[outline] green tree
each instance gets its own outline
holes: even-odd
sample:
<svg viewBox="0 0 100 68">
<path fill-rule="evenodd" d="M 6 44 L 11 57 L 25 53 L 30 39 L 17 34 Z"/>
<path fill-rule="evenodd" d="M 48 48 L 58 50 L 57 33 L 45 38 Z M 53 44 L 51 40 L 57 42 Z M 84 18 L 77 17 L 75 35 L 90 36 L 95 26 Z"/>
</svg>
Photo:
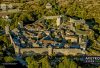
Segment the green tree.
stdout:
<svg viewBox="0 0 100 68">
<path fill-rule="evenodd" d="M 79 29 L 81 28 L 80 25 L 77 25 L 76 28 Z"/>
<path fill-rule="evenodd" d="M 64 64 L 63 63 L 59 63 L 58 68 L 65 68 Z M 67 68 L 67 67 L 66 66 L 66 68 Z"/>
<path fill-rule="evenodd" d="M 0 64 L 0 68 L 5 68 L 5 66 L 1 65 Z"/>
<path fill-rule="evenodd" d="M 26 61 L 28 64 L 28 68 L 38 68 L 38 63 L 34 60 L 32 59 L 34 58 L 28 57 L 27 56 Z"/>
<path fill-rule="evenodd" d="M 5 56 L 7 57 L 4 57 L 5 62 L 14 62 L 16 60 L 14 58 L 10 56 Z"/>
<path fill-rule="evenodd" d="M 67 57 L 62 57 L 63 61 L 59 63 L 58 68 L 77 68 L 77 64 L 72 60 L 71 60 Z"/>
<path fill-rule="evenodd" d="M 49 65 L 48 57 L 47 56 L 43 58 L 39 61 L 42 63 L 42 68 L 51 68 L 50 63 Z"/>
<path fill-rule="evenodd" d="M 77 68 L 77 64 L 73 61 L 71 59 L 70 63 L 70 67 L 68 68 Z"/>
<path fill-rule="evenodd" d="M 71 7 L 67 9 L 67 14 L 71 16 L 74 16 L 75 14 L 75 12 L 77 4 L 75 3 L 74 3 L 70 6 Z"/>
<path fill-rule="evenodd" d="M 98 42 L 100 42 L 100 35 L 97 39 Z"/>
<path fill-rule="evenodd" d="M 97 67 L 100 68 L 100 66 Z"/>
</svg>

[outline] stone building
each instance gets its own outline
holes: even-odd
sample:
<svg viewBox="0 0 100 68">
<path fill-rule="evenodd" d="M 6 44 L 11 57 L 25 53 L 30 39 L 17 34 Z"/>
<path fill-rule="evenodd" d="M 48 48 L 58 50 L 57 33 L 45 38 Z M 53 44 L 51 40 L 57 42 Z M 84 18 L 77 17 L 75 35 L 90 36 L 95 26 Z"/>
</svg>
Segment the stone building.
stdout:
<svg viewBox="0 0 100 68">
<path fill-rule="evenodd" d="M 4 19 L 8 18 L 8 13 L 0 13 L 0 18 L 3 18 Z"/>
<path fill-rule="evenodd" d="M 9 4 L 7 5 L 8 9 L 12 9 L 13 7 L 13 5 L 11 4 Z"/>
<path fill-rule="evenodd" d="M 74 32 L 70 31 L 71 30 L 66 30 L 65 32 L 66 36 L 74 35 Z"/>
<path fill-rule="evenodd" d="M 78 42 L 78 38 L 74 36 L 66 36 L 65 39 L 67 40 L 71 40 L 71 42 Z"/>
<path fill-rule="evenodd" d="M 0 8 L 4 11 L 8 10 L 7 9 L 7 5 L 5 4 L 0 4 Z"/>
<path fill-rule="evenodd" d="M 46 4 L 46 9 L 51 9 L 52 7 L 53 6 L 49 3 Z"/>
<path fill-rule="evenodd" d="M 50 31 L 45 31 L 46 36 L 47 35 L 50 35 Z"/>
</svg>

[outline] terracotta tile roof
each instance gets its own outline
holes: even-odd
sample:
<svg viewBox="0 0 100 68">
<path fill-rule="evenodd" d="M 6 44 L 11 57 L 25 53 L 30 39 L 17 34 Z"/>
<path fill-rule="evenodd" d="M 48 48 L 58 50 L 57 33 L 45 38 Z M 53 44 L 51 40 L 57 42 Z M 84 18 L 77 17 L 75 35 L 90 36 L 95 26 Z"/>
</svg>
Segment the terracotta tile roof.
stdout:
<svg viewBox="0 0 100 68">
<path fill-rule="evenodd" d="M 54 44 L 55 42 L 51 40 L 42 40 L 41 42 L 46 45 L 49 44 Z"/>
<path fill-rule="evenodd" d="M 0 13 L 0 17 L 5 16 L 9 15 L 7 14 L 9 13 Z"/>
</svg>

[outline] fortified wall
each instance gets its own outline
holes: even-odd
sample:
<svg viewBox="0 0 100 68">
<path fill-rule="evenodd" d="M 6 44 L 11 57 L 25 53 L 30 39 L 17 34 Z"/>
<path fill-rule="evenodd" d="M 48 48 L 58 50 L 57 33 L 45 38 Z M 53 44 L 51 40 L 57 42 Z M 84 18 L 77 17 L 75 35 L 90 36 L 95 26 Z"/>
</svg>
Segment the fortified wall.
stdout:
<svg viewBox="0 0 100 68">
<path fill-rule="evenodd" d="M 19 54 L 24 54 L 24 53 L 32 51 L 32 52 L 41 54 L 45 53 L 44 54 L 52 55 L 52 54 L 65 55 L 71 55 L 84 54 L 84 52 L 80 49 L 60 49 L 46 48 L 21 48 L 15 44 L 10 34 L 10 39 L 15 51 L 16 55 Z"/>
<path fill-rule="evenodd" d="M 44 54 L 42 53 L 50 55 L 54 54 L 63 55 L 73 55 L 74 56 L 78 54 L 83 54 L 81 50 L 82 49 L 60 49 L 46 48 L 24 48 L 20 49 L 16 48 L 18 49 L 15 48 L 16 55 L 17 54 L 23 54 L 29 52 L 37 53 L 40 54 Z M 18 51 L 19 50 L 21 51 Z"/>
<path fill-rule="evenodd" d="M 13 39 L 9 32 L 9 29 L 6 29 L 9 27 L 5 26 L 7 27 L 5 30 L 7 35 L 9 35 L 11 42 L 12 46 L 13 45 L 16 55 L 18 54 L 22 54 L 32 51 L 34 53 L 44 54 L 42 53 L 50 55 L 54 54 L 58 54 L 59 56 L 59 54 L 64 55 L 74 55 L 81 54 L 85 54 L 85 52 L 84 52 L 80 49 L 60 49 L 46 48 L 21 48 L 17 45 L 15 43 L 13 40 Z"/>
</svg>

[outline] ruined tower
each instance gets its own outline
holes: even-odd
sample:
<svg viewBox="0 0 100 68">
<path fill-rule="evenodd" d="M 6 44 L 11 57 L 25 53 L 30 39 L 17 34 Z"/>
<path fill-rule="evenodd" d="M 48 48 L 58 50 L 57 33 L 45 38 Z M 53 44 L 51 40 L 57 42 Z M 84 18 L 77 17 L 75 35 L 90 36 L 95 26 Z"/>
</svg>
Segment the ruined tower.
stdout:
<svg viewBox="0 0 100 68">
<path fill-rule="evenodd" d="M 53 48 L 49 47 L 48 50 L 48 55 L 52 55 L 53 53 Z"/>
</svg>

